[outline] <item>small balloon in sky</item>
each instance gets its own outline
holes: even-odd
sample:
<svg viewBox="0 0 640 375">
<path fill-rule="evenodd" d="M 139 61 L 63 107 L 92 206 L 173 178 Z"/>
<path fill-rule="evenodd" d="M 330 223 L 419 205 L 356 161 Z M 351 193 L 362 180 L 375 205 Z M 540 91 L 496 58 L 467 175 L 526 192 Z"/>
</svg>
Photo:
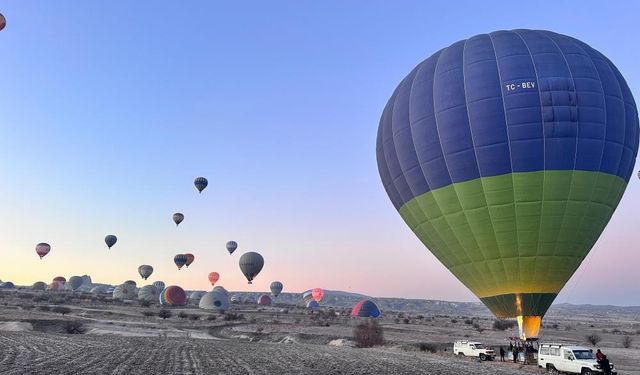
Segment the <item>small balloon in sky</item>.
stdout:
<svg viewBox="0 0 640 375">
<path fill-rule="evenodd" d="M 236 241 L 229 241 L 228 243 L 227 241 L 226 247 L 227 251 L 231 254 L 237 249 L 238 245 Z"/>
<path fill-rule="evenodd" d="M 264 265 L 264 261 L 263 257 L 259 254 L 255 252 L 247 252 L 241 256 L 239 262 L 239 266 L 242 272 L 248 280 L 248 284 L 252 284 L 252 280 L 256 277 L 263 267 Z"/>
<path fill-rule="evenodd" d="M 40 258 L 41 259 L 50 252 L 51 248 L 51 247 L 49 244 L 45 243 L 40 243 L 36 245 L 36 251 L 38 255 Z"/>
<path fill-rule="evenodd" d="M 180 270 L 187 262 L 187 258 L 185 254 L 176 254 L 174 258 L 174 262 L 178 268 Z"/>
<path fill-rule="evenodd" d="M 184 215 L 181 213 L 174 213 L 173 216 L 173 220 L 177 227 L 184 219 Z"/>
<path fill-rule="evenodd" d="M 192 264 L 195 258 L 195 256 L 194 255 L 190 253 L 185 253 L 187 254 L 184 254 L 186 258 L 186 262 L 185 264 L 187 268 Z"/>
<path fill-rule="evenodd" d="M 200 194 L 208 185 L 208 180 L 204 177 L 198 177 L 194 180 L 194 184 L 196 188 L 199 192 Z"/>
<path fill-rule="evenodd" d="M 212 286 L 219 280 L 220 276 L 218 272 L 212 272 L 208 274 L 208 279 Z"/>
<path fill-rule="evenodd" d="M 4 29 L 6 25 L 6 19 L 3 14 L 0 13 L 0 31 Z"/>
<path fill-rule="evenodd" d="M 138 271 L 141 277 L 146 280 L 153 272 L 153 267 L 149 265 L 142 265 L 138 267 Z"/>
<path fill-rule="evenodd" d="M 109 249 L 113 246 L 114 246 L 117 241 L 117 237 L 114 235 L 107 235 L 104 240 Z"/>
</svg>

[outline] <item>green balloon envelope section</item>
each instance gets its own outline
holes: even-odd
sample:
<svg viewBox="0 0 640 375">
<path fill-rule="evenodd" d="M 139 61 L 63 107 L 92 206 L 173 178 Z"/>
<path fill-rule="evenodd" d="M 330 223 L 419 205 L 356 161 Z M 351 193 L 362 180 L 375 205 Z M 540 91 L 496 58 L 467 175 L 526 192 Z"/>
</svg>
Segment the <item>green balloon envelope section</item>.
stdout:
<svg viewBox="0 0 640 375">
<path fill-rule="evenodd" d="M 638 149 L 638 112 L 630 90 L 620 72 L 605 56 L 579 40 L 549 31 L 513 30 L 478 35 L 455 43 L 437 52 L 414 68 L 395 90 L 383 111 L 378 130 L 376 154 L 379 172 L 387 194 L 405 222 L 435 256 L 499 318 L 516 317 L 519 323 L 521 337 L 537 337 L 542 317 L 565 284 L 580 265 L 608 223 L 623 194 L 632 173 Z"/>
</svg>

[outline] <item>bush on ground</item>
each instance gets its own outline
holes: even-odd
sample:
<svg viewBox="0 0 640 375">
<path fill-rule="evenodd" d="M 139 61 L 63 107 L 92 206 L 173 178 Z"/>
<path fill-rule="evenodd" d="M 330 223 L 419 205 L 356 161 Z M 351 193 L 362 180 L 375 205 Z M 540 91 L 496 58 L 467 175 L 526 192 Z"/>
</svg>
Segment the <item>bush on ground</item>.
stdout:
<svg viewBox="0 0 640 375">
<path fill-rule="evenodd" d="M 58 313 L 62 314 L 63 317 L 66 314 L 71 312 L 71 309 L 67 307 L 61 306 L 55 306 L 52 311 Z"/>
<path fill-rule="evenodd" d="M 633 341 L 633 340 L 629 335 L 625 335 L 622 340 L 622 346 L 625 348 L 630 348 Z"/>
<path fill-rule="evenodd" d="M 83 334 L 87 331 L 86 330 L 82 322 L 80 321 L 66 321 L 63 326 L 63 332 L 69 334 Z"/>
<path fill-rule="evenodd" d="M 516 326 L 517 322 L 510 320 L 506 320 L 496 319 L 493 324 L 493 329 L 503 331 L 507 329 L 510 329 Z M 474 327 L 475 329 L 475 324 Z"/>
<path fill-rule="evenodd" d="M 383 330 L 376 320 L 371 319 L 357 325 L 354 329 L 353 334 L 355 342 L 357 347 L 364 348 L 369 348 L 375 346 L 384 344 Z"/>
<path fill-rule="evenodd" d="M 158 313 L 158 316 L 163 319 L 165 319 L 169 318 L 173 315 L 170 310 L 165 309 L 161 309 Z"/>
<path fill-rule="evenodd" d="M 588 335 L 585 337 L 588 342 L 595 346 L 601 341 L 601 337 L 600 336 L 595 334 L 590 334 L 592 335 Z"/>
</svg>

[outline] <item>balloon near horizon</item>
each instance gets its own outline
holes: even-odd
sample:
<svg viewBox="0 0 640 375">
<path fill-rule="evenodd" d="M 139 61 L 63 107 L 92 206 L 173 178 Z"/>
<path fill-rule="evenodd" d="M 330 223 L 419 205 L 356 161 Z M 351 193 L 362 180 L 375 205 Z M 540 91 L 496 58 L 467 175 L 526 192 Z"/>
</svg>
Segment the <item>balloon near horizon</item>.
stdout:
<svg viewBox="0 0 640 375">
<path fill-rule="evenodd" d="M 378 130 L 376 153 L 379 172 L 387 194 L 405 222 L 431 252 L 499 318 L 517 318 L 521 338 L 538 337 L 542 318 L 562 288 L 582 262 L 608 223 L 627 186 L 638 150 L 638 114 L 630 89 L 613 63 L 600 53 L 579 40 L 549 31 L 513 30 L 478 35 L 455 43 L 437 52 L 414 68 L 395 90 L 383 111 Z"/>
</svg>

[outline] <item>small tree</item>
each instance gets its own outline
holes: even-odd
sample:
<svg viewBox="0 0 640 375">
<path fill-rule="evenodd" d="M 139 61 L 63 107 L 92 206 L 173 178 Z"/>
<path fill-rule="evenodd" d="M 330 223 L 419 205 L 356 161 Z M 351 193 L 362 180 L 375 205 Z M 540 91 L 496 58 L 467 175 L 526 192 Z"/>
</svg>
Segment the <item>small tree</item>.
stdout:
<svg viewBox="0 0 640 375">
<path fill-rule="evenodd" d="M 78 321 L 68 321 L 64 323 L 63 328 L 63 332 L 64 332 L 68 334 L 83 334 L 87 331 L 84 327 L 82 322 Z"/>
<path fill-rule="evenodd" d="M 586 336 L 586 340 L 594 346 L 595 346 L 601 341 L 601 337 L 600 336 L 595 334 L 591 334 Z"/>
<path fill-rule="evenodd" d="M 622 340 L 622 344 L 624 348 L 630 348 L 633 341 L 633 340 L 629 335 L 625 335 Z"/>
<path fill-rule="evenodd" d="M 182 312 L 178 313 L 178 317 L 182 319 L 184 319 L 188 317 L 188 313 L 187 315 L 186 313 L 181 311 Z"/>
<path fill-rule="evenodd" d="M 146 311 L 142 311 L 141 314 L 145 317 L 150 317 L 155 316 L 155 312 L 150 310 L 144 310 Z"/>
<path fill-rule="evenodd" d="M 493 324 L 493 329 L 503 331 L 507 329 L 513 328 L 516 324 L 516 322 L 514 321 L 508 320 L 504 320 L 496 319 Z"/>
<path fill-rule="evenodd" d="M 67 307 L 61 306 L 56 306 L 53 310 L 53 312 L 59 313 L 63 315 L 61 316 L 66 316 L 64 315 L 71 312 L 71 309 Z"/>
<path fill-rule="evenodd" d="M 353 333 L 355 342 L 358 347 L 363 348 L 369 348 L 375 346 L 384 344 L 383 330 L 376 320 L 370 319 L 365 322 L 358 324 L 354 329 Z"/>
<path fill-rule="evenodd" d="M 158 312 L 158 316 L 164 320 L 165 319 L 169 318 L 173 315 L 170 310 L 164 309 L 162 309 Z"/>
</svg>

